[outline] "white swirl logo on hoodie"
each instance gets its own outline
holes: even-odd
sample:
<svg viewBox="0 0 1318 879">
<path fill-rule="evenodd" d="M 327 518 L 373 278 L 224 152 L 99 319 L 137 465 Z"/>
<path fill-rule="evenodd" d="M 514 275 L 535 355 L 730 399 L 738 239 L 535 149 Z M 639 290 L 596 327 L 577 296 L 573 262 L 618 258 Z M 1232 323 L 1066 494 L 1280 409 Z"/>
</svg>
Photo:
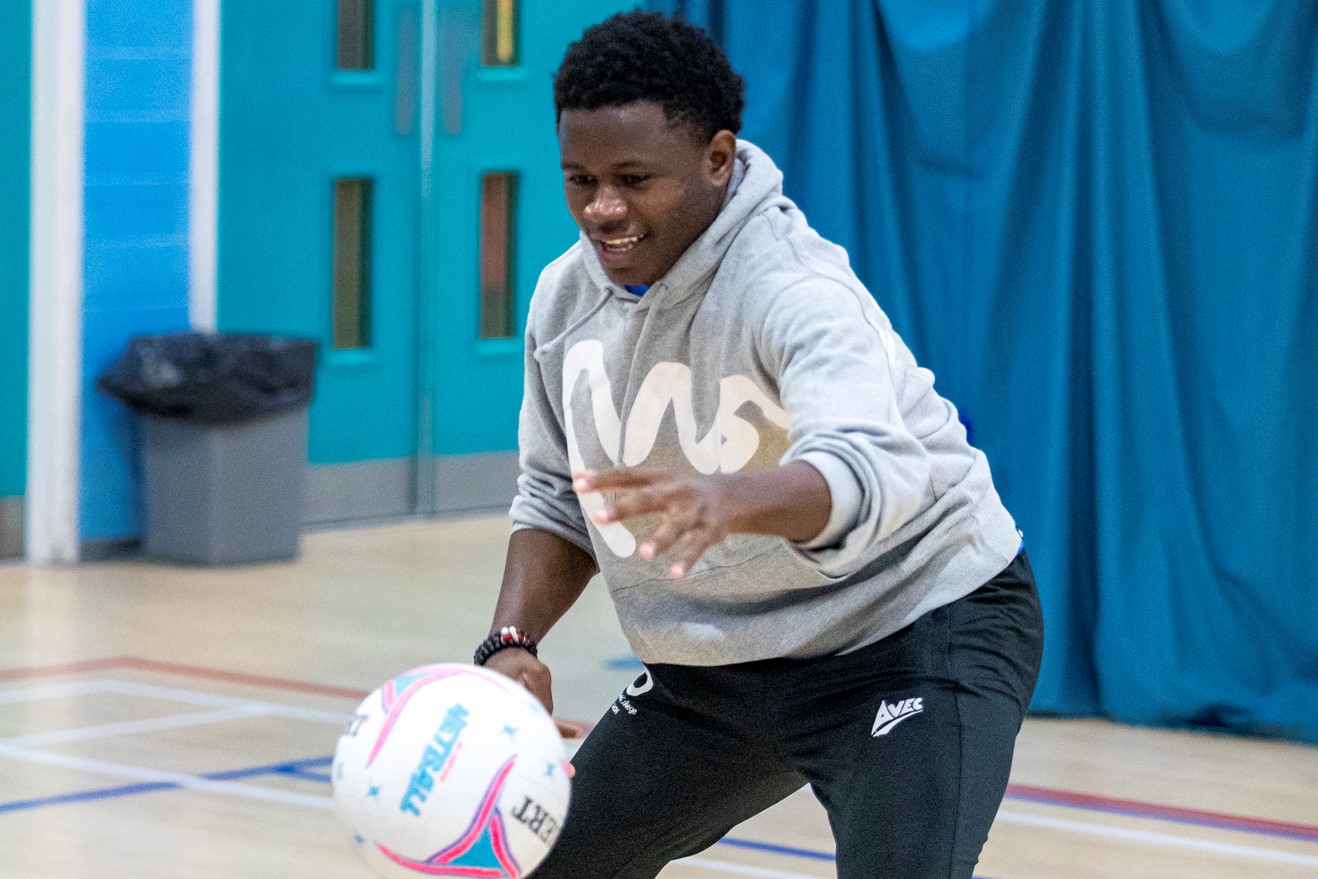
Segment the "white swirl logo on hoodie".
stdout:
<svg viewBox="0 0 1318 879">
<path fill-rule="evenodd" d="M 747 376 L 733 375 L 721 378 L 719 403 L 713 425 L 700 437 L 693 406 L 693 381 L 689 365 L 662 361 L 653 367 L 641 385 L 627 419 L 624 445 L 621 417 L 614 406 L 611 383 L 604 366 L 604 343 L 594 339 L 577 342 L 567 352 L 563 361 L 563 406 L 569 464 L 574 472 L 586 467 L 576 432 L 571 402 L 582 372 L 586 374 L 593 418 L 602 448 L 614 466 L 634 466 L 644 463 L 654 448 L 665 413 L 672 407 L 681 451 L 697 472 L 704 474 L 738 472 L 754 457 L 761 440 L 757 427 L 734 414 L 746 403 L 754 403 L 768 421 L 786 430 L 790 416 Z M 636 539 L 621 523 L 596 526 L 609 549 L 620 557 L 629 557 L 636 551 Z M 579 493 L 579 502 L 588 518 L 606 505 L 599 492 Z"/>
</svg>

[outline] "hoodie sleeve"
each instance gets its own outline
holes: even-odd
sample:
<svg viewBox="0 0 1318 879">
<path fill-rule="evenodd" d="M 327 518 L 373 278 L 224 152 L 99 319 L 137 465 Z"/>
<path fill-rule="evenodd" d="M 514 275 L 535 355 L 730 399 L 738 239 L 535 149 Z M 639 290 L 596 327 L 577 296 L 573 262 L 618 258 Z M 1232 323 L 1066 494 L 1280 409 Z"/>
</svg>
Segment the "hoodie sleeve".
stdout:
<svg viewBox="0 0 1318 879">
<path fill-rule="evenodd" d="M 510 511 L 514 531 L 530 528 L 548 531 L 576 545 L 593 558 L 595 554 L 581 507 L 573 489 L 565 435 L 559 415 L 552 402 L 550 387 L 557 387 L 557 381 L 548 387 L 537 354 L 535 331 L 536 302 L 533 296 L 525 340 L 524 377 L 524 393 L 519 419 L 519 456 L 521 472 L 518 481 L 518 491 Z"/>
<path fill-rule="evenodd" d="M 776 373 L 782 403 L 790 415 L 789 446 L 782 463 L 801 459 L 817 467 L 829 485 L 834 509 L 823 532 L 809 543 L 792 545 L 803 559 L 829 577 L 846 577 L 883 552 L 883 542 L 929 504 L 931 463 L 924 447 L 905 424 L 899 402 L 904 381 L 932 382 L 926 370 L 920 370 L 874 303 L 838 281 L 818 277 L 783 290 L 769 304 L 761 332 L 762 362 Z"/>
</svg>

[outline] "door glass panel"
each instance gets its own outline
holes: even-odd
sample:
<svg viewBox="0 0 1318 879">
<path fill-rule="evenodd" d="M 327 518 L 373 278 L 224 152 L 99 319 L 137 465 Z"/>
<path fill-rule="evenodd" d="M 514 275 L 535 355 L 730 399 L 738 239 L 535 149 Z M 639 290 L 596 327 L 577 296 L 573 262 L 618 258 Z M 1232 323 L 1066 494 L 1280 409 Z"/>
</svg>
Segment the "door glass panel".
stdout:
<svg viewBox="0 0 1318 879">
<path fill-rule="evenodd" d="M 480 338 L 508 338 L 514 335 L 513 281 L 512 272 L 514 215 L 517 180 L 516 173 L 499 172 L 484 174 L 482 182 L 480 228 Z"/>
<path fill-rule="evenodd" d="M 341 70 L 371 70 L 374 66 L 373 26 L 374 22 L 374 0 L 338 0 L 337 68 Z"/>
<path fill-rule="evenodd" d="M 334 185 L 332 322 L 333 348 L 337 350 L 357 349 L 370 347 L 370 261 L 372 181 L 368 178 L 336 180 Z"/>
<path fill-rule="evenodd" d="M 483 0 L 483 40 L 482 63 L 486 66 L 513 66 L 517 64 L 518 4 L 517 0 Z"/>
</svg>

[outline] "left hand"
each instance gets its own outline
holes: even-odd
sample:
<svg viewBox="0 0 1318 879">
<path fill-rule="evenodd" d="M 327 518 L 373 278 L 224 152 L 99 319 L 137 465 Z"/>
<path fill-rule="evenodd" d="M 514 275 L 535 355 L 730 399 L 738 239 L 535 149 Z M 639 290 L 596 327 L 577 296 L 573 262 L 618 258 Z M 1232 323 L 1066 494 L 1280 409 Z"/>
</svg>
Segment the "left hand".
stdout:
<svg viewBox="0 0 1318 879">
<path fill-rule="evenodd" d="M 669 573 L 674 579 L 685 576 L 709 548 L 723 541 L 734 529 L 734 511 L 724 484 L 725 477 L 682 474 L 658 468 L 634 467 L 599 472 L 584 471 L 573 473 L 573 487 L 578 492 L 602 492 L 608 495 L 608 504 L 591 518 L 597 525 L 605 525 L 648 514 L 660 516 L 660 525 L 653 534 L 641 540 L 637 551 L 643 558 L 652 559 L 671 550 L 673 558 Z"/>
</svg>

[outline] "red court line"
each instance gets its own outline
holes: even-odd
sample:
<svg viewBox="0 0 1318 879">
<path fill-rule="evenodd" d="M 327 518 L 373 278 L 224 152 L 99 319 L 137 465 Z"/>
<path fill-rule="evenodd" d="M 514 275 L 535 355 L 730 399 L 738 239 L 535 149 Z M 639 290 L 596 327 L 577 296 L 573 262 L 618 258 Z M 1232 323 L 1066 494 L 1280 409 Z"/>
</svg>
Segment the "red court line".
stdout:
<svg viewBox="0 0 1318 879">
<path fill-rule="evenodd" d="M 53 665 L 0 670 L 0 682 L 125 669 L 212 680 L 296 692 L 359 700 L 365 698 L 370 691 L 321 684 L 276 677 L 235 672 L 179 663 L 125 656 Z"/>
<path fill-rule="evenodd" d="M 120 667 L 136 670 L 212 680 L 288 691 L 358 700 L 364 699 L 371 691 L 315 683 L 283 678 L 228 671 L 198 666 L 133 657 L 122 657 Z"/>
<path fill-rule="evenodd" d="M 0 682 L 23 680 L 44 677 L 64 676 L 110 670 L 122 667 L 123 658 L 102 659 L 51 665 L 9 669 L 0 669 Z"/>
<path fill-rule="evenodd" d="M 0 682 L 125 669 L 187 677 L 349 699 L 359 701 L 369 695 L 370 691 L 269 676 L 242 673 L 199 666 L 137 657 L 126 656 L 46 666 L 0 670 Z M 593 723 L 555 718 L 564 737 L 571 739 L 583 738 L 594 727 Z"/>
<path fill-rule="evenodd" d="M 1318 841 L 1318 826 L 1278 821 L 1182 807 L 1020 784 L 1008 784 L 1007 796 L 1035 802 L 1103 811 L 1118 812 L 1135 816 L 1193 823 L 1216 827 L 1291 837 Z"/>
</svg>

